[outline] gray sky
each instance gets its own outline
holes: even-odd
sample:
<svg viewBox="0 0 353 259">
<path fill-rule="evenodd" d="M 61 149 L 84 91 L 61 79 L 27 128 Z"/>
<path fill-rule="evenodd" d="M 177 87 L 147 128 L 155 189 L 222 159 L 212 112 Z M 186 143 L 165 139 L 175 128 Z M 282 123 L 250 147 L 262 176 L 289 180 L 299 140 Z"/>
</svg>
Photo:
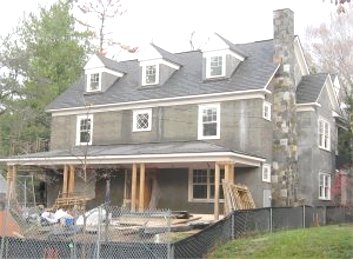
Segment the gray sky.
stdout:
<svg viewBox="0 0 353 259">
<path fill-rule="evenodd" d="M 330 4 L 330 0 L 286 0 L 122 0 L 127 11 L 124 15 L 115 19 L 112 23 L 110 29 L 117 41 L 134 46 L 141 46 L 152 41 L 157 45 L 171 52 L 178 52 L 191 49 L 188 40 L 192 31 L 196 31 L 195 41 L 198 46 L 206 40 L 208 35 L 216 32 L 235 43 L 247 42 L 272 38 L 272 18 L 273 10 L 287 7 L 292 9 L 295 13 L 295 31 L 303 40 L 305 28 L 310 25 L 317 25 L 329 19 L 330 11 L 335 12 L 335 6 Z M 39 4 L 46 5 L 54 2 L 55 0 L 12 0 L 6 2 L 6 8 L 0 8 L 0 34 L 5 35 L 16 25 L 23 12 L 36 11 Z"/>
</svg>

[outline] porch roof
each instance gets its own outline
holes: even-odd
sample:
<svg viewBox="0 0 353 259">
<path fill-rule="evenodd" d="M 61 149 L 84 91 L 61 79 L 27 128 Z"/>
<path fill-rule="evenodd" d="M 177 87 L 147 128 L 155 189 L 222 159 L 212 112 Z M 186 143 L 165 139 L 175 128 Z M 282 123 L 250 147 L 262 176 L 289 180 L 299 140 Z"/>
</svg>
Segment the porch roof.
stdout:
<svg viewBox="0 0 353 259">
<path fill-rule="evenodd" d="M 49 165 L 78 164 L 121 164 L 144 163 L 176 163 L 199 162 L 226 162 L 244 165 L 245 166 L 260 166 L 265 160 L 264 158 L 236 151 L 225 147 L 202 141 L 188 141 L 184 142 L 152 143 L 118 145 L 80 146 L 72 147 L 71 149 L 53 150 L 46 152 L 35 153 L 0 159 L 0 163 L 6 163 L 9 165 L 34 165 L 32 166 Z"/>
</svg>

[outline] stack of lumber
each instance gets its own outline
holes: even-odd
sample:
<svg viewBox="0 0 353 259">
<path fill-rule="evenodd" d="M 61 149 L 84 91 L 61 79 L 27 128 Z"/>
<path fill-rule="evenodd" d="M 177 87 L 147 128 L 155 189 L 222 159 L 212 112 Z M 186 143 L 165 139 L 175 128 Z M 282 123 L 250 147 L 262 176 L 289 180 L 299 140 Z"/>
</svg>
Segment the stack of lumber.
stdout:
<svg viewBox="0 0 353 259">
<path fill-rule="evenodd" d="M 224 207 L 224 211 L 225 215 L 226 215 L 236 210 L 251 209 L 255 208 L 255 204 L 250 191 L 249 190 L 247 186 L 243 185 L 237 185 L 227 182 L 223 180 L 222 184 L 224 195 L 224 201 L 225 199 Z"/>
<path fill-rule="evenodd" d="M 85 209 L 87 201 L 90 200 L 90 199 L 83 195 L 81 194 L 72 193 L 68 194 L 59 194 L 58 198 L 56 199 L 52 208 L 52 209 L 56 210 L 60 208 L 67 210 L 70 209 L 74 209 L 72 208 L 77 207 L 80 209 Z"/>
</svg>

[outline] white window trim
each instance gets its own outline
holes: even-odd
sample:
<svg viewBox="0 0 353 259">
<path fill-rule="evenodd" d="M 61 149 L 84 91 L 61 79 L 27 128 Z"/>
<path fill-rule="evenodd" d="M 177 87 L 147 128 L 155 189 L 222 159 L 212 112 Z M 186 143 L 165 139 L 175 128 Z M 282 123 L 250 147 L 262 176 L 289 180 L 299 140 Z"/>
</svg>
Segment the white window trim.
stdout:
<svg viewBox="0 0 353 259">
<path fill-rule="evenodd" d="M 271 183 L 271 165 L 267 164 L 263 164 L 262 169 L 262 181 L 264 182 Z M 266 179 L 265 174 L 265 170 L 268 170 L 268 179 Z"/>
<path fill-rule="evenodd" d="M 152 129 L 152 109 L 150 108 L 151 109 L 146 109 L 134 110 L 133 113 L 133 132 L 142 132 L 151 131 Z M 148 127 L 143 129 L 139 129 L 136 127 L 137 119 L 137 115 L 142 114 L 147 113 L 149 117 L 148 120 Z"/>
<path fill-rule="evenodd" d="M 222 54 L 218 53 L 214 53 L 214 55 L 207 55 L 206 58 L 206 78 L 210 78 L 210 79 L 214 78 L 218 78 L 225 77 L 226 73 L 226 56 L 223 52 Z M 211 75 L 211 58 L 214 57 L 218 57 L 218 56 L 222 57 L 222 74 L 218 75 Z"/>
<path fill-rule="evenodd" d="M 323 117 L 319 117 L 318 124 L 318 144 L 319 148 L 320 148 L 327 151 L 331 151 L 331 126 L 328 120 L 324 119 Z M 320 122 L 323 122 L 324 128 L 324 133 L 323 137 L 325 134 L 325 125 L 327 122 L 328 128 L 328 142 L 327 147 L 321 145 L 320 130 Z"/>
<path fill-rule="evenodd" d="M 331 174 L 327 173 L 319 173 L 319 180 L 318 178 L 319 183 L 318 194 L 319 200 L 331 200 Z M 328 197 L 322 196 L 320 196 L 320 178 L 323 177 L 324 177 L 323 179 L 323 187 L 325 187 L 326 182 L 324 180 L 327 179 L 323 176 L 328 176 Z"/>
<path fill-rule="evenodd" d="M 267 120 L 270 121 L 271 121 L 272 117 L 272 105 L 271 103 L 267 101 L 263 101 L 262 117 Z M 265 110 L 266 106 L 268 108 L 269 112 L 268 116 L 266 116 Z"/>
<path fill-rule="evenodd" d="M 86 82 L 87 80 L 86 88 L 86 92 L 100 92 L 102 88 L 102 69 L 90 69 L 90 70 L 86 72 Z M 93 75 L 94 74 L 99 74 L 99 81 L 98 88 L 94 90 L 91 89 L 91 75 Z"/>
<path fill-rule="evenodd" d="M 78 115 L 76 121 L 76 144 L 77 146 L 88 145 L 92 145 L 93 135 L 93 127 L 94 123 L 93 118 L 93 114 L 88 114 L 84 115 Z M 88 142 L 80 142 L 80 133 L 81 121 L 87 119 L 89 119 L 91 122 L 90 139 L 90 141 Z"/>
<path fill-rule="evenodd" d="M 193 170 L 204 169 L 202 170 L 207 170 L 208 174 L 207 181 L 207 187 L 209 190 L 210 186 L 210 170 L 214 168 L 189 168 L 188 175 L 188 202 L 203 203 L 213 203 L 215 200 L 213 198 L 209 198 L 210 193 L 208 190 L 207 195 L 208 197 L 204 199 L 197 198 L 193 198 Z M 220 191 L 222 191 L 222 179 L 220 179 Z M 222 203 L 224 202 L 224 199 L 219 199 L 219 202 Z"/>
<path fill-rule="evenodd" d="M 216 104 L 205 104 L 199 105 L 198 112 L 198 140 L 213 139 L 220 139 L 220 125 L 221 121 L 220 116 L 220 104 L 218 103 L 214 103 Z M 214 136 L 203 136 L 203 111 L 204 109 L 208 109 L 211 108 L 216 108 L 217 110 L 217 134 Z"/>
<path fill-rule="evenodd" d="M 160 68 L 159 63 L 147 63 L 142 66 L 142 86 L 156 85 L 159 84 L 159 72 Z M 147 66 L 156 66 L 156 79 L 154 83 L 147 83 L 146 80 L 146 70 Z"/>
</svg>

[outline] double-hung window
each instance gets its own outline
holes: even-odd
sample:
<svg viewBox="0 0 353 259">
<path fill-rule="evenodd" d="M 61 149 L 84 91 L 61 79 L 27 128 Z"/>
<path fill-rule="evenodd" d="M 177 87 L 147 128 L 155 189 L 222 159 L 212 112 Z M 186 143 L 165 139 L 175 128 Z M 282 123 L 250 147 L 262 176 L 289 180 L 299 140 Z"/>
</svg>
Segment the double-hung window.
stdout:
<svg viewBox="0 0 353 259">
<path fill-rule="evenodd" d="M 225 75 L 225 56 L 223 55 L 216 55 L 212 56 L 208 56 L 206 62 L 206 76 L 207 78 L 211 78 L 224 77 Z"/>
<path fill-rule="evenodd" d="M 319 118 L 319 147 L 328 151 L 330 151 L 331 140 L 330 139 L 330 126 L 329 122 L 323 119 L 324 118 Z"/>
<path fill-rule="evenodd" d="M 220 137 L 220 104 L 208 104 L 206 105 L 199 105 L 198 124 L 198 139 L 219 139 Z"/>
<path fill-rule="evenodd" d="M 270 121 L 271 119 L 271 110 L 272 106 L 270 102 L 266 101 L 263 102 L 263 107 L 262 116 L 263 118 Z"/>
<path fill-rule="evenodd" d="M 271 166 L 268 164 L 264 164 L 262 168 L 262 181 L 265 182 L 271 182 Z"/>
<path fill-rule="evenodd" d="M 331 175 L 327 173 L 319 173 L 319 199 L 324 200 L 330 200 L 331 198 Z"/>
<path fill-rule="evenodd" d="M 152 125 L 152 109 L 145 109 L 143 110 L 137 110 L 133 111 L 133 131 L 136 132 L 147 131 L 151 131 Z"/>
<path fill-rule="evenodd" d="M 158 84 L 159 80 L 159 68 L 157 64 L 153 64 L 155 65 L 147 65 L 143 66 L 142 81 L 142 85 L 154 85 Z"/>
<path fill-rule="evenodd" d="M 190 169 L 189 178 L 189 201 L 213 201 L 215 193 L 215 173 L 214 169 Z M 224 177 L 224 170 L 220 170 L 220 199 L 224 198 L 221 184 Z"/>
<path fill-rule="evenodd" d="M 76 145 L 91 145 L 92 143 L 93 123 L 93 115 L 91 114 L 89 115 L 81 115 L 77 117 L 76 134 Z"/>
</svg>

